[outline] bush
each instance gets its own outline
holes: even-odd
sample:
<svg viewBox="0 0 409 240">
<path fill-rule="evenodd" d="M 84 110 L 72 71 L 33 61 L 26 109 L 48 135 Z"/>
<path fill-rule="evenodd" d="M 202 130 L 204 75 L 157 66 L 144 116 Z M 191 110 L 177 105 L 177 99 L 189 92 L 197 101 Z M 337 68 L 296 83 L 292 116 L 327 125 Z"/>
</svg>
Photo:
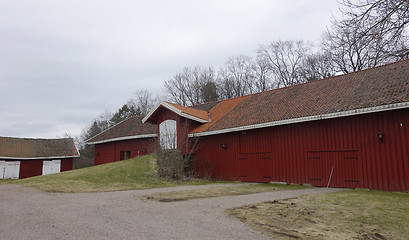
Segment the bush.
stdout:
<svg viewBox="0 0 409 240">
<path fill-rule="evenodd" d="M 183 156 L 179 150 L 157 150 L 156 153 L 157 157 L 157 161 L 158 171 L 157 169 L 158 176 L 163 178 L 179 180 L 184 178 L 188 172 L 187 170 L 190 170 L 189 167 L 190 158 L 186 156 Z"/>
</svg>

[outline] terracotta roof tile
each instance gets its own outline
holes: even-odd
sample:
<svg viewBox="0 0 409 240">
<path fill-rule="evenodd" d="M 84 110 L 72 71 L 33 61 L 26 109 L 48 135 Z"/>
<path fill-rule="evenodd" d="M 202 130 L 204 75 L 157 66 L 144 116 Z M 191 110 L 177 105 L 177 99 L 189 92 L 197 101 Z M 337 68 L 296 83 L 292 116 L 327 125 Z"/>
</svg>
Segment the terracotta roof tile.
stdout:
<svg viewBox="0 0 409 240">
<path fill-rule="evenodd" d="M 201 104 L 190 106 L 188 107 L 192 108 L 205 111 L 207 112 L 221 102 L 222 101 L 212 101 L 214 102 L 209 102 Z"/>
<path fill-rule="evenodd" d="M 249 96 L 242 96 L 244 97 L 240 97 L 226 100 L 220 102 L 211 109 L 209 110 L 210 118 L 211 121 L 207 123 L 201 125 L 191 131 L 191 133 L 202 132 L 207 130 L 208 129 L 220 119 L 223 117 L 236 106 L 241 102 Z"/>
<path fill-rule="evenodd" d="M 131 137 L 140 135 L 155 134 L 157 133 L 157 126 L 153 124 L 149 123 L 142 123 L 142 118 L 143 120 L 144 115 L 140 115 L 138 116 L 133 116 L 119 123 L 95 136 L 87 141 L 87 143 L 90 143 L 104 141 L 112 139 L 127 137 Z"/>
<path fill-rule="evenodd" d="M 243 98 L 231 99 L 223 101 L 210 110 L 212 122 L 200 126 L 193 130 L 194 133 L 200 132 L 213 131 L 250 125 L 311 116 L 334 113 L 345 111 L 391 104 L 405 102 L 409 102 L 409 59 L 361 71 L 310 82 L 289 87 L 281 88 L 246 96 Z"/>
<path fill-rule="evenodd" d="M 208 120 L 207 111 L 197 109 L 190 107 L 186 107 L 176 104 L 168 102 L 165 103 L 167 103 L 183 112 L 184 113 L 189 115 L 192 116 L 202 119 L 206 121 Z"/>
<path fill-rule="evenodd" d="M 79 154 L 75 146 L 72 138 L 52 139 L 34 139 L 22 138 L 0 137 L 0 157 L 9 158 L 38 158 L 45 157 L 43 158 L 58 157 L 78 157 Z"/>
</svg>

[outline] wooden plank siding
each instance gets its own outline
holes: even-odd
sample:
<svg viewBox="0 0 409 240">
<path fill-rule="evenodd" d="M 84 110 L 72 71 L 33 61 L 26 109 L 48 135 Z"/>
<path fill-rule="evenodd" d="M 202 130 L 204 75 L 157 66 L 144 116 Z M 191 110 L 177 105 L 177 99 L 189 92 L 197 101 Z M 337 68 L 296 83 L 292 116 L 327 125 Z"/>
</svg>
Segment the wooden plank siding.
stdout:
<svg viewBox="0 0 409 240">
<path fill-rule="evenodd" d="M 409 109 L 402 109 L 361 115 L 278 126 L 252 130 L 205 136 L 199 138 L 199 147 L 196 152 L 195 171 L 200 176 L 207 175 L 215 179 L 252 181 L 265 182 L 271 177 L 271 181 L 286 182 L 300 184 L 306 183 L 318 186 L 327 186 L 332 168 L 334 166 L 332 178 L 330 183 L 330 187 L 353 187 L 392 191 L 409 191 Z M 243 170 L 239 167 L 252 168 L 246 171 L 252 177 L 242 177 Z M 378 131 L 384 132 L 384 141 L 382 144 L 378 139 Z M 226 145 L 226 150 L 221 147 L 222 143 Z M 268 173 L 264 172 L 267 167 Z"/>
<path fill-rule="evenodd" d="M 132 158 L 152 153 L 155 149 L 156 145 L 156 138 L 143 138 L 141 139 L 136 139 L 120 141 L 109 142 L 95 145 L 94 156 L 94 165 L 98 165 L 107 163 L 112 162 L 121 161 L 121 151 L 130 151 L 130 157 Z"/>
</svg>

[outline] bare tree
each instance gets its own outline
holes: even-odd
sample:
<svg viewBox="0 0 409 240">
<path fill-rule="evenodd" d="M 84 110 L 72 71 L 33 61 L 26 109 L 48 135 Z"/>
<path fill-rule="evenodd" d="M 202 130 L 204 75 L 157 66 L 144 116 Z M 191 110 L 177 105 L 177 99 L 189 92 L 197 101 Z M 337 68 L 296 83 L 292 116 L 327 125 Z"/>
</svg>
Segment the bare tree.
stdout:
<svg viewBox="0 0 409 240">
<path fill-rule="evenodd" d="M 203 89 L 206 84 L 210 82 L 215 82 L 215 76 L 214 69 L 210 67 L 206 68 L 198 67 L 191 68 L 185 67 L 182 71 L 178 73 L 169 80 L 165 82 L 165 91 L 169 100 L 181 105 L 185 106 L 192 105 L 196 105 L 204 102 L 203 95 Z"/>
<path fill-rule="evenodd" d="M 263 57 L 261 55 L 257 55 L 253 64 L 254 78 L 255 76 L 254 83 L 254 87 L 257 92 L 260 92 L 268 90 L 272 88 L 272 72 L 267 61 L 264 61 Z"/>
<path fill-rule="evenodd" d="M 218 95 L 220 98 L 221 99 L 227 99 L 232 98 L 234 97 L 234 93 L 233 89 L 234 85 L 233 81 L 234 81 L 232 77 L 230 77 L 229 73 L 226 69 L 222 68 L 219 68 L 217 79 L 217 89 Z"/>
<path fill-rule="evenodd" d="M 359 0 L 355 1 L 347 0 L 341 0 L 341 10 L 345 17 L 342 20 L 332 19 L 332 29 L 327 29 L 323 36 L 323 49 L 330 57 L 337 71 L 346 73 L 376 66 L 382 64 L 408 57 L 409 49 L 407 45 L 408 39 L 406 33 L 406 26 L 409 20 L 409 4 L 407 0 Z"/>
<path fill-rule="evenodd" d="M 242 96 L 248 94 L 254 93 L 256 91 L 254 87 L 254 81 L 255 77 L 253 69 L 253 63 L 251 58 L 247 56 L 243 55 L 238 55 L 240 56 L 230 57 L 226 62 L 225 67 L 219 70 L 218 80 L 220 96 L 225 99 L 235 97 Z"/>
<path fill-rule="evenodd" d="M 405 0 L 340 0 L 341 10 L 347 19 L 362 27 L 360 31 L 360 38 L 367 36 L 382 36 L 387 39 L 393 45 L 395 44 L 397 48 L 388 50 L 392 50 L 389 54 L 398 58 L 407 58 L 409 53 L 407 45 L 400 44 L 402 41 L 407 43 L 407 26 L 409 22 L 409 1 Z"/>
<path fill-rule="evenodd" d="M 383 35 L 374 28 L 366 35 L 362 35 L 362 31 L 366 31 L 362 23 L 349 20 L 344 20 L 338 21 L 334 20 L 332 29 L 325 32 L 323 38 L 323 50 L 329 55 L 337 70 L 346 73 L 372 67 L 392 61 L 396 60 L 392 53 L 399 43 L 391 41 L 387 36 Z"/>
<path fill-rule="evenodd" d="M 147 90 L 137 90 L 134 95 L 134 96 L 129 99 L 127 103 L 127 105 L 133 107 L 136 111 L 137 113 L 142 114 L 147 114 L 149 111 L 154 105 L 158 100 L 157 97 L 153 97 L 153 94 Z"/>
<path fill-rule="evenodd" d="M 268 65 L 268 67 L 272 74 L 273 80 L 273 88 L 276 88 L 298 84 L 306 81 L 302 75 L 302 68 L 303 62 L 306 56 L 309 55 L 312 47 L 312 43 L 308 42 L 301 41 L 292 41 L 289 40 L 285 41 L 278 41 L 272 42 L 268 45 L 261 45 L 257 51 L 257 58 L 261 61 Z"/>
<path fill-rule="evenodd" d="M 333 76 L 336 72 L 332 63 L 331 58 L 328 54 L 324 53 L 315 53 L 308 55 L 304 60 L 302 70 L 302 78 L 308 81 L 313 80 L 325 78 Z"/>
<path fill-rule="evenodd" d="M 114 114 L 106 110 L 104 112 L 100 114 L 96 120 L 98 127 L 103 131 L 110 127 L 110 120 Z"/>
</svg>

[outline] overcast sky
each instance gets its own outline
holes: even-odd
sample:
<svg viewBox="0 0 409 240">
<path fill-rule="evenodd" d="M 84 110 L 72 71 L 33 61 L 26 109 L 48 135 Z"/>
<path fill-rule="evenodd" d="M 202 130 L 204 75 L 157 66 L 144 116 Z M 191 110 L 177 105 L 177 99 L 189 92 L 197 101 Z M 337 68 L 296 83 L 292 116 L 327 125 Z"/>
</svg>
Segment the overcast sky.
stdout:
<svg viewBox="0 0 409 240">
<path fill-rule="evenodd" d="M 0 136 L 46 138 L 54 138 L 67 132 L 74 136 L 80 134 L 82 128 L 88 125 L 104 111 L 114 112 L 120 107 L 139 89 L 146 89 L 158 95 L 163 94 L 163 82 L 185 67 L 202 66 L 221 67 L 228 57 L 242 54 L 253 56 L 259 45 L 278 40 L 308 40 L 318 43 L 325 28 L 330 26 L 331 15 L 339 15 L 337 0 L 212 0 L 202 1 L 174 0 L 170 1 L 102 0 L 0 0 Z"/>
</svg>

